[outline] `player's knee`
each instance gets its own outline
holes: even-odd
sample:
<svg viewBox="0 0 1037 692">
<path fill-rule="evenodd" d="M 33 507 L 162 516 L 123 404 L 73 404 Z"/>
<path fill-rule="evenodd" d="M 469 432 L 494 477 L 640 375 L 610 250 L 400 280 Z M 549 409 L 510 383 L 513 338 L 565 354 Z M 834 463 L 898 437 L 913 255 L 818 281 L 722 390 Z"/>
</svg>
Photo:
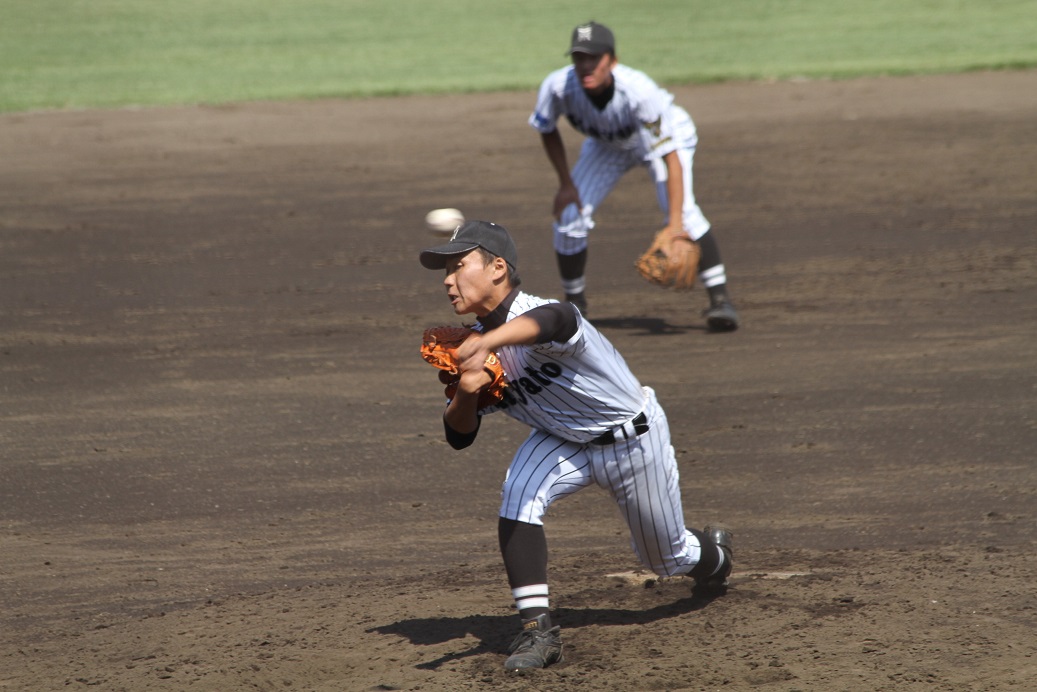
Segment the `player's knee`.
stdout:
<svg viewBox="0 0 1037 692">
<path fill-rule="evenodd" d="M 581 210 L 577 210 L 575 205 L 571 205 L 564 210 L 560 220 L 554 223 L 555 234 L 567 236 L 571 238 L 586 238 L 588 233 L 595 225 L 592 214 L 593 210 L 591 206 L 587 205 Z"/>
<path fill-rule="evenodd" d="M 586 250 L 588 246 L 587 237 L 575 238 L 563 234 L 555 233 L 554 249 L 558 254 L 567 256 L 576 255 Z"/>
<path fill-rule="evenodd" d="M 546 512 L 546 505 L 540 499 L 527 499 L 523 500 L 507 501 L 503 502 L 499 514 L 499 518 L 539 526 L 543 526 L 543 517 Z M 505 486 L 505 497 L 508 497 L 507 486 Z"/>
<path fill-rule="evenodd" d="M 554 224 L 554 249 L 559 253 L 569 255 L 576 254 L 586 249 L 588 244 L 588 232 L 595 226 L 591 215 L 571 215 Z"/>
</svg>

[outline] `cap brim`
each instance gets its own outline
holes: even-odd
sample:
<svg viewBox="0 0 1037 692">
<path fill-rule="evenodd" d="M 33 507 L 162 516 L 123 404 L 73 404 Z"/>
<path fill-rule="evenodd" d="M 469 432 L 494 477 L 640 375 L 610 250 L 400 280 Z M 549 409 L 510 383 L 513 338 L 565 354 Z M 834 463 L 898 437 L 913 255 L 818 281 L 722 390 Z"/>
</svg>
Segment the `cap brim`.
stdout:
<svg viewBox="0 0 1037 692">
<path fill-rule="evenodd" d="M 590 55 L 603 55 L 610 52 L 611 48 L 601 45 L 587 45 L 583 46 L 578 46 L 572 47 L 564 54 L 567 56 L 577 53 L 584 53 Z"/>
<path fill-rule="evenodd" d="M 422 265 L 428 269 L 441 269 L 445 268 L 447 262 L 450 257 L 468 252 L 480 246 L 476 243 L 461 241 L 455 241 L 439 246 L 427 249 L 422 251 L 419 258 Z"/>
</svg>

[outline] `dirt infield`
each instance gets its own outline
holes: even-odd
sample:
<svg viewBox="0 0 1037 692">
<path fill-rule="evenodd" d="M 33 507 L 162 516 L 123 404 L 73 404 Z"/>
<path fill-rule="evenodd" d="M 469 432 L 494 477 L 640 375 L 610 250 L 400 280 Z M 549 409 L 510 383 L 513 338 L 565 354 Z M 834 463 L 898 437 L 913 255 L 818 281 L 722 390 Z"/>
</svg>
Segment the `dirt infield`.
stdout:
<svg viewBox="0 0 1037 692">
<path fill-rule="evenodd" d="M 682 580 L 655 581 L 639 571 L 617 513 L 601 492 L 589 490 L 552 507 L 548 524 L 553 602 L 566 645 L 565 662 L 527 677 L 507 677 L 500 664 L 517 623 L 495 544 L 498 489 L 522 426 L 493 415 L 473 448 L 454 453 L 441 441 L 441 389 L 416 350 L 424 326 L 455 321 L 434 273 L 420 269 L 421 218 L 431 207 L 454 206 L 510 227 L 517 239 L 527 289 L 558 296 L 547 215 L 555 184 L 534 132 L 525 125 L 533 93 L 0 116 L 0 618 L 0 690 L 212 690 L 1024 690 L 1037 676 L 1037 71 L 854 81 L 718 85 L 675 90 L 700 127 L 695 189 L 718 234 L 745 328 L 729 336 L 706 333 L 700 314 L 706 297 L 657 290 L 640 281 L 631 265 L 660 220 L 646 176 L 629 175 L 600 211 L 589 264 L 590 315 L 663 402 L 673 427 L 689 524 L 723 521 L 737 531 L 734 585 L 725 598 L 698 602 Z"/>
</svg>

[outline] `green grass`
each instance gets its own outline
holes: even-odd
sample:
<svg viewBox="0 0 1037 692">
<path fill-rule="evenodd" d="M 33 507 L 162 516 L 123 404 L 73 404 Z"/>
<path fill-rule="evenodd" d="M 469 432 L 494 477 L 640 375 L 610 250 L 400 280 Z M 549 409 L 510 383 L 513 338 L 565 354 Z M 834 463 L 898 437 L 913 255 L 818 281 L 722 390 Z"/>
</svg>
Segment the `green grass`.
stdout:
<svg viewBox="0 0 1037 692">
<path fill-rule="evenodd" d="M 0 0 L 0 111 L 386 95 L 409 93 L 533 89 L 549 70 L 562 65 L 571 27 L 591 17 L 616 30 L 620 59 L 667 83 L 944 72 L 1037 67 L 1037 11 L 1032 0 L 659 0 L 602 0 L 598 2 L 541 0 L 87 0 Z"/>
</svg>

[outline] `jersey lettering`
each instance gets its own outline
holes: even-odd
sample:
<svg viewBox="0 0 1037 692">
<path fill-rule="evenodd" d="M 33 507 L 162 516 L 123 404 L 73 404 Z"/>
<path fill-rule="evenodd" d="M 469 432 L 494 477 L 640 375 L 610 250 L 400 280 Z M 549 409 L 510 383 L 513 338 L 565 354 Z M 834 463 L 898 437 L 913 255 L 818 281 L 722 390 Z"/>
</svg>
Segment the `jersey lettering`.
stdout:
<svg viewBox="0 0 1037 692">
<path fill-rule="evenodd" d="M 528 377 L 521 377 L 516 380 L 509 380 L 503 391 L 503 399 L 496 405 L 500 408 L 507 408 L 512 405 L 527 404 L 528 400 L 525 394 L 536 395 L 544 390 L 540 385 L 549 386 L 554 384 L 553 380 L 561 376 L 564 370 L 556 363 L 548 362 L 542 364 L 538 370 L 528 366 L 524 367 Z"/>
<path fill-rule="evenodd" d="M 542 391 L 543 388 L 537 385 L 531 380 L 528 378 L 524 377 L 519 379 L 518 383 L 531 395 L 535 395 Z"/>
<path fill-rule="evenodd" d="M 636 126 L 627 126 L 611 132 L 604 132 L 593 126 L 588 126 L 578 117 L 572 114 L 567 114 L 566 116 L 571 125 L 578 131 L 587 136 L 597 139 L 608 141 L 624 140 L 633 135 L 636 130 Z"/>
<path fill-rule="evenodd" d="M 561 367 L 555 363 L 551 362 L 547 362 L 542 365 L 540 369 L 542 372 L 551 378 L 558 378 L 563 372 Z"/>
<path fill-rule="evenodd" d="M 527 366 L 525 369 L 526 372 L 530 377 L 544 385 L 551 385 L 551 379 L 545 375 Z"/>
</svg>

